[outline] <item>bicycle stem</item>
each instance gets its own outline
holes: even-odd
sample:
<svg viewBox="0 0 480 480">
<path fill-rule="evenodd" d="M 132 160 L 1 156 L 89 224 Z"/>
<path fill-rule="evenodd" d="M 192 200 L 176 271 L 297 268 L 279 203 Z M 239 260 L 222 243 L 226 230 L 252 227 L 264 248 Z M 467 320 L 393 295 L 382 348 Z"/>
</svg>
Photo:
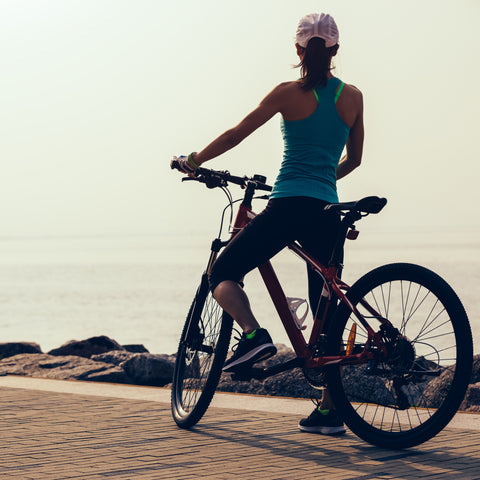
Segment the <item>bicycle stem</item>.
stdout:
<svg viewBox="0 0 480 480">
<path fill-rule="evenodd" d="M 246 189 L 243 200 L 241 205 L 249 209 L 251 209 L 252 205 L 252 200 L 254 196 L 256 188 L 256 183 L 249 181 L 247 181 Z"/>
</svg>

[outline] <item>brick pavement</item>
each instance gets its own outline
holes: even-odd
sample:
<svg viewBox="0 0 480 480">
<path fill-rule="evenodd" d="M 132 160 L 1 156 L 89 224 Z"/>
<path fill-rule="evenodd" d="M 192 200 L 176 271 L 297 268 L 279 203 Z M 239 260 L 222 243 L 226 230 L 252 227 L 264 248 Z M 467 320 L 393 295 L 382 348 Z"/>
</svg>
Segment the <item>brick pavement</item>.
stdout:
<svg viewBox="0 0 480 480">
<path fill-rule="evenodd" d="M 298 415 L 219 408 L 211 408 L 200 424 L 191 431 L 179 430 L 172 421 L 168 403 L 4 387 L 0 389 L 1 434 L 0 479 L 168 479 L 174 480 L 200 478 L 227 479 L 384 479 L 445 478 L 480 479 L 480 430 L 448 429 L 424 445 L 404 451 L 383 450 L 365 443 L 349 432 L 342 437 L 326 437 L 303 433 L 297 430 Z"/>
</svg>

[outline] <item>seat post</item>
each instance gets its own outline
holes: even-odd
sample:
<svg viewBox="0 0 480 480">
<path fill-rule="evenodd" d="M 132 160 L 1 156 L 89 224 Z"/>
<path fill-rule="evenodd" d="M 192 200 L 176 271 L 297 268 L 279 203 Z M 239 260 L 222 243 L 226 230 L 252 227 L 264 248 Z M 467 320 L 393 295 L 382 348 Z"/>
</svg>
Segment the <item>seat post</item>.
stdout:
<svg viewBox="0 0 480 480">
<path fill-rule="evenodd" d="M 361 214 L 356 211 L 349 211 L 344 217 L 341 221 L 340 226 L 337 233 L 337 237 L 335 243 L 329 263 L 329 266 L 334 266 L 338 268 L 343 267 L 343 254 L 344 246 L 348 231 L 355 221 L 361 218 Z"/>
</svg>

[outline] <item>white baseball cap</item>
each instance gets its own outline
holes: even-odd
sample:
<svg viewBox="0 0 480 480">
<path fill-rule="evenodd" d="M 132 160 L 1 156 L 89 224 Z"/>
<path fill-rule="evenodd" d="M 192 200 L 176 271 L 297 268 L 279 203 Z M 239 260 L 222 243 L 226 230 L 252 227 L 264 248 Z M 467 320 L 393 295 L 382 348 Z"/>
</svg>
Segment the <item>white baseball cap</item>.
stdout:
<svg viewBox="0 0 480 480">
<path fill-rule="evenodd" d="M 305 15 L 299 22 L 296 34 L 296 43 L 305 48 L 312 37 L 319 37 L 325 40 L 325 46 L 328 48 L 338 44 L 339 36 L 338 28 L 333 18 L 329 14 L 319 13 Z"/>
</svg>

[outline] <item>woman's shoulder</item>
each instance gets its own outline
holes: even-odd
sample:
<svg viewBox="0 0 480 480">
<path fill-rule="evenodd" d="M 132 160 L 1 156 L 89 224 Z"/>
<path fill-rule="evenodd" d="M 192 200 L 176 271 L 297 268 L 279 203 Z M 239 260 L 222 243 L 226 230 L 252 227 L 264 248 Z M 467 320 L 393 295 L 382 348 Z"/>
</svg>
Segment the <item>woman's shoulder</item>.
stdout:
<svg viewBox="0 0 480 480">
<path fill-rule="evenodd" d="M 361 91 L 354 85 L 345 83 L 337 102 L 336 107 L 339 114 L 346 124 L 351 128 L 352 128 L 358 118 L 363 115 L 363 96 Z"/>
<path fill-rule="evenodd" d="M 344 83 L 343 93 L 344 92 L 352 96 L 353 97 L 362 98 L 363 95 L 360 89 L 355 86 L 356 85 Z"/>
<path fill-rule="evenodd" d="M 275 103 L 279 105 L 283 108 L 286 103 L 291 103 L 293 99 L 297 98 L 301 95 L 305 95 L 305 91 L 302 90 L 298 81 L 287 81 L 279 84 L 273 88 L 269 94 L 265 98 L 266 101 Z"/>
<path fill-rule="evenodd" d="M 301 84 L 298 80 L 296 81 L 289 81 L 283 82 L 277 85 L 272 91 L 273 95 L 279 100 L 283 101 L 287 101 L 289 103 L 293 100 L 301 98 L 307 96 L 309 92 L 302 89 Z"/>
<path fill-rule="evenodd" d="M 348 105 L 360 111 L 363 107 L 363 95 L 360 89 L 355 86 L 356 85 L 344 83 L 343 90 L 342 88 L 341 94 L 338 101 L 340 107 L 343 103 L 344 105 Z"/>
<path fill-rule="evenodd" d="M 301 86 L 299 81 L 298 80 L 296 81 L 289 81 L 283 82 L 277 85 L 273 90 L 280 94 L 285 93 L 290 93 L 294 91 L 301 91 Z"/>
</svg>

